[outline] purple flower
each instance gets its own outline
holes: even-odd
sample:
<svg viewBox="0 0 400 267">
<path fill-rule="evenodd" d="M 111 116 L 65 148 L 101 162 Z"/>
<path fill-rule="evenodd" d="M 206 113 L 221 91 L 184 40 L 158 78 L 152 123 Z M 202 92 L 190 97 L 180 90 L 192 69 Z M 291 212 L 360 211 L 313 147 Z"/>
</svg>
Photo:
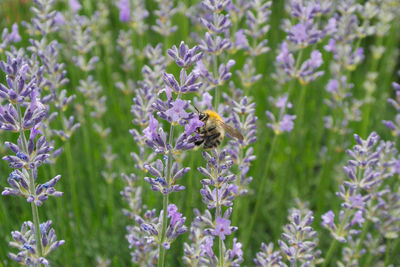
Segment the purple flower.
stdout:
<svg viewBox="0 0 400 267">
<path fill-rule="evenodd" d="M 249 43 L 247 39 L 243 29 L 239 29 L 235 34 L 235 47 L 238 49 L 247 49 L 249 47 Z"/>
<path fill-rule="evenodd" d="M 54 20 L 57 25 L 64 25 L 65 23 L 65 18 L 61 12 L 56 12 L 55 17 L 54 15 Z"/>
<path fill-rule="evenodd" d="M 12 31 L 9 36 L 11 42 L 16 42 L 14 43 L 21 41 L 21 36 L 19 35 L 18 28 L 18 24 L 16 23 L 15 22 L 12 26 Z"/>
<path fill-rule="evenodd" d="M 148 127 L 146 127 L 143 131 L 144 134 L 147 139 L 152 141 L 153 140 L 157 137 L 158 133 L 157 134 L 158 122 L 156 118 L 152 115 L 154 114 L 149 114 L 149 123 Z"/>
<path fill-rule="evenodd" d="M 332 228 L 334 227 L 334 221 L 335 215 L 333 211 L 331 210 L 321 216 L 322 220 L 322 224 L 327 225 Z"/>
<path fill-rule="evenodd" d="M 288 95 L 286 94 L 277 98 L 275 103 L 274 103 L 277 108 L 281 109 L 290 108 L 288 109 L 292 108 L 292 103 L 288 101 Z"/>
<path fill-rule="evenodd" d="M 193 48 L 189 49 L 189 47 L 182 41 L 179 46 L 179 50 L 175 45 L 171 48 L 173 49 L 168 49 L 168 55 L 173 59 L 174 59 L 177 65 L 182 68 L 187 68 L 191 67 L 195 63 L 199 62 L 203 55 L 203 54 L 198 46 L 194 46 Z"/>
<path fill-rule="evenodd" d="M 291 115 L 285 114 L 279 124 L 279 131 L 282 132 L 289 132 L 293 130 L 294 126 L 294 121 L 296 117 L 296 115 Z"/>
<path fill-rule="evenodd" d="M 233 240 L 233 244 L 231 253 L 230 257 L 233 258 L 236 256 L 240 259 L 243 257 L 242 244 L 238 242 L 237 243 L 237 238 L 234 238 Z"/>
<path fill-rule="evenodd" d="M 182 214 L 178 212 L 178 210 L 177 206 L 173 204 L 169 204 L 168 207 L 168 217 L 171 218 L 170 224 L 173 228 L 175 226 L 177 222 L 181 222 L 182 220 Z"/>
<path fill-rule="evenodd" d="M 82 7 L 79 1 L 80 0 L 69 0 L 69 5 L 73 13 L 77 13 L 78 11 L 82 9 Z"/>
<path fill-rule="evenodd" d="M 214 238 L 211 236 L 206 236 L 202 244 L 201 245 L 201 250 L 210 257 L 213 257 L 214 255 L 214 253 L 212 249 L 213 243 Z"/>
<path fill-rule="evenodd" d="M 330 93 L 337 93 L 339 88 L 339 82 L 335 79 L 330 79 L 326 87 L 326 91 Z"/>
<path fill-rule="evenodd" d="M 257 252 L 256 257 L 253 262 L 258 266 L 263 266 L 261 267 L 270 266 L 277 266 L 282 267 L 287 266 L 282 262 L 282 258 L 280 250 L 276 251 L 274 251 L 274 245 L 272 242 L 267 245 L 264 243 L 261 244 L 261 252 Z"/>
<path fill-rule="evenodd" d="M 280 51 L 276 58 L 276 61 L 279 68 L 282 69 L 285 74 L 291 77 L 295 77 L 297 72 L 295 68 L 295 60 L 292 52 L 290 51 L 289 50 L 287 42 L 283 42 L 280 48 Z"/>
<path fill-rule="evenodd" d="M 311 54 L 310 59 L 307 60 L 303 62 L 301 66 L 298 74 L 300 81 L 302 84 L 306 84 L 312 81 L 321 76 L 325 72 L 321 71 L 317 71 L 317 69 L 323 64 L 322 55 L 318 50 L 314 50 Z"/>
<path fill-rule="evenodd" d="M 350 202 L 353 208 L 360 209 L 362 209 L 365 205 L 364 199 L 363 198 L 361 194 L 357 194 L 357 195 L 350 196 L 349 199 Z"/>
<path fill-rule="evenodd" d="M 195 115 L 194 117 L 189 120 L 187 124 L 185 124 L 185 133 L 188 137 L 190 135 L 197 130 L 197 128 L 201 127 L 205 124 L 203 122 L 199 120 L 198 115 Z"/>
<path fill-rule="evenodd" d="M 273 103 L 273 105 L 279 108 L 279 114 L 277 117 L 271 112 L 267 110 L 266 113 L 267 116 L 271 122 L 272 123 L 266 123 L 268 127 L 274 130 L 275 134 L 280 134 L 283 132 L 290 132 L 293 130 L 294 126 L 294 121 L 296 117 L 297 116 L 293 115 L 286 114 L 286 109 L 290 109 L 293 105 L 288 101 L 288 97 L 286 94 L 275 99 L 273 98 L 269 98 L 269 101 Z"/>
<path fill-rule="evenodd" d="M 353 218 L 350 223 L 351 226 L 355 225 L 356 223 L 360 226 L 362 226 L 362 225 L 365 221 L 365 219 L 363 217 L 363 212 L 360 210 L 359 210 L 354 214 Z"/>
<path fill-rule="evenodd" d="M 118 7 L 119 9 L 119 18 L 121 22 L 128 22 L 131 20 L 130 7 L 130 0 L 120 0 Z"/>
<path fill-rule="evenodd" d="M 213 232 L 212 233 L 213 235 L 218 236 L 223 240 L 225 240 L 225 235 L 230 235 L 232 232 L 230 228 L 231 221 L 227 219 L 221 217 L 216 219 L 216 226 Z"/>
<path fill-rule="evenodd" d="M 188 105 L 187 101 L 179 99 L 178 99 L 171 103 L 171 106 L 173 106 L 164 113 L 174 122 L 179 122 L 181 118 L 182 119 L 186 119 L 188 117 L 188 113 L 186 111 L 186 107 L 187 109 Z"/>
<path fill-rule="evenodd" d="M 15 254 L 13 253 L 9 253 L 8 256 L 13 260 L 23 265 L 27 265 L 27 263 L 32 266 L 36 266 L 40 264 L 47 266 L 49 266 L 49 263 L 47 259 L 43 257 L 36 257 L 37 252 L 36 249 L 37 245 L 35 239 L 35 232 L 34 225 L 31 221 L 27 221 L 22 224 L 20 231 L 12 231 L 11 234 L 14 241 L 9 243 L 11 247 L 18 249 L 19 253 Z M 40 224 L 41 240 L 41 245 L 46 256 L 51 252 L 59 247 L 66 242 L 63 240 L 56 240 L 55 230 L 51 228 L 52 224 L 52 221 L 47 221 L 47 222 Z"/>
<path fill-rule="evenodd" d="M 307 266 L 311 262 L 316 261 L 321 253 L 319 250 L 316 250 L 318 240 L 316 231 L 314 231 L 311 225 L 314 219 L 313 214 L 310 210 L 306 209 L 302 210 L 292 209 L 289 216 L 290 223 L 284 226 L 282 236 L 283 240 L 279 240 L 278 243 L 283 253 L 290 262 L 293 267 L 297 261 L 299 266 Z"/>
<path fill-rule="evenodd" d="M 312 21 L 308 21 L 304 23 L 302 22 L 301 22 L 295 25 L 289 30 L 288 35 L 288 40 L 297 45 L 301 48 L 304 48 L 317 42 L 322 38 L 322 34 L 321 31 L 317 30 L 316 26 L 312 24 Z"/>
</svg>

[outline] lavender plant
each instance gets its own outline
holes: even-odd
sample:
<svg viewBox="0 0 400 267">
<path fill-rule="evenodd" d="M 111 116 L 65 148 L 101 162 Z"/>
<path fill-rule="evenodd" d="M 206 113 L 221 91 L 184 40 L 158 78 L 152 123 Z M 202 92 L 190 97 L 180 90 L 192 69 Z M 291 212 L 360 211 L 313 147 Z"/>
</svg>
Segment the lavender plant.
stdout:
<svg viewBox="0 0 400 267">
<path fill-rule="evenodd" d="M 5 131 L 18 133 L 19 137 L 16 144 L 12 142 L 5 142 L 6 145 L 14 155 L 8 155 L 2 158 L 9 162 L 9 166 L 14 169 L 7 180 L 11 187 L 7 187 L 3 190 L 2 195 L 21 196 L 31 203 L 33 222 L 24 223 L 20 232 L 16 231 L 12 233 L 14 241 L 10 243 L 10 247 L 15 247 L 20 250 L 17 254 L 9 253 L 10 258 L 22 264 L 29 265 L 48 264 L 47 256 L 53 250 L 63 244 L 63 240 L 57 242 L 50 221 L 40 226 L 38 207 L 51 196 L 60 197 L 62 193 L 53 188 L 60 178 L 59 175 L 41 185 L 37 180 L 38 173 L 37 169 L 50 155 L 49 153 L 52 149 L 38 128 L 46 116 L 49 108 L 40 102 L 38 85 L 41 81 L 42 67 L 35 74 L 30 67 L 29 59 L 25 54 L 15 56 L 10 53 L 7 58 L 7 62 L 1 61 L 0 66 L 6 77 L 7 85 L 0 84 L 1 98 L 8 103 L 0 105 L 0 128 Z M 31 131 L 27 140 L 25 131 Z"/>
<path fill-rule="evenodd" d="M 235 237 L 232 249 L 227 249 L 224 241 L 226 237 L 236 231 L 237 227 L 231 226 L 231 220 L 229 220 L 232 213 L 232 209 L 233 201 L 237 192 L 237 187 L 234 183 L 236 177 L 228 171 L 233 163 L 226 150 L 219 151 L 215 148 L 211 153 L 203 152 L 202 154 L 207 163 L 206 168 L 200 166 L 198 169 L 206 178 L 201 181 L 203 187 L 200 192 L 202 196 L 202 202 L 208 206 L 203 216 L 198 210 L 195 210 L 196 217 L 191 226 L 191 237 L 192 244 L 185 243 L 185 255 L 183 258 L 185 264 L 192 266 L 227 266 L 238 266 L 243 260 L 242 244 L 238 242 Z M 218 235 L 218 256 L 216 256 L 213 250 L 214 239 Z M 210 211 L 215 210 L 214 220 Z"/>
<path fill-rule="evenodd" d="M 21 41 L 21 37 L 19 34 L 18 29 L 18 25 L 19 24 L 15 23 L 12 25 L 11 32 L 6 28 L 3 29 L 1 37 L 0 50 L 0 55 L 4 53 L 7 47 L 12 43 L 19 43 L 17 42 Z"/>
<path fill-rule="evenodd" d="M 324 265 L 326 266 L 335 249 L 336 241 L 347 244 L 343 251 L 345 264 L 358 264 L 360 259 L 365 252 L 362 248 L 366 235 L 368 231 L 369 221 L 373 222 L 378 229 L 380 221 L 376 215 L 377 211 L 382 203 L 382 197 L 391 191 L 382 187 L 387 179 L 394 175 L 394 171 L 393 167 L 396 161 L 397 151 L 392 143 L 388 142 L 382 142 L 378 145 L 379 136 L 375 133 L 371 133 L 367 140 L 363 140 L 357 135 L 354 136 L 357 143 L 352 150 L 347 150 L 347 154 L 351 157 L 344 169 L 348 179 L 343 181 L 337 196 L 343 200 L 342 208 L 339 214 L 339 225 L 335 225 L 335 212 L 329 211 L 322 216 L 322 226 L 329 230 L 332 235 L 335 239 L 332 243 L 327 255 Z M 361 231 L 355 227 L 364 225 Z"/>
</svg>

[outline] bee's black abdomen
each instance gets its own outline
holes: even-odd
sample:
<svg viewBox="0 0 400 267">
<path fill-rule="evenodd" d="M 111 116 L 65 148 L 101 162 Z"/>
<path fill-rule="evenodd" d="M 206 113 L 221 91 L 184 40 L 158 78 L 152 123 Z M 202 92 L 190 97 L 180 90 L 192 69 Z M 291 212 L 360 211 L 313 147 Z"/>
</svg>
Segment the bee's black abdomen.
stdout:
<svg viewBox="0 0 400 267">
<path fill-rule="evenodd" d="M 196 141 L 193 143 L 197 146 L 201 145 L 205 140 L 203 139 Z"/>
<path fill-rule="evenodd" d="M 213 131 L 217 128 L 215 127 L 211 127 L 205 130 L 205 131 L 209 133 L 213 133 L 211 132 Z"/>
</svg>

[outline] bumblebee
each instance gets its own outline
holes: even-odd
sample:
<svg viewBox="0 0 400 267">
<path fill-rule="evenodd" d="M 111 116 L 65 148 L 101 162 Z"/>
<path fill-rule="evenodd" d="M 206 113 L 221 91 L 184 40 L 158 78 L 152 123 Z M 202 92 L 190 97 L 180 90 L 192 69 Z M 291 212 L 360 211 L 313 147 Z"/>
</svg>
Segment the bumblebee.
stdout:
<svg viewBox="0 0 400 267">
<path fill-rule="evenodd" d="M 227 124 L 223 122 L 222 118 L 215 112 L 210 110 L 207 110 L 203 112 L 198 112 L 199 120 L 205 124 L 196 130 L 200 137 L 201 138 L 193 143 L 198 146 L 203 145 L 204 149 L 210 149 L 218 147 L 222 142 L 226 132 L 231 136 L 236 138 L 240 140 L 244 140 L 242 134 L 237 130 Z"/>
</svg>

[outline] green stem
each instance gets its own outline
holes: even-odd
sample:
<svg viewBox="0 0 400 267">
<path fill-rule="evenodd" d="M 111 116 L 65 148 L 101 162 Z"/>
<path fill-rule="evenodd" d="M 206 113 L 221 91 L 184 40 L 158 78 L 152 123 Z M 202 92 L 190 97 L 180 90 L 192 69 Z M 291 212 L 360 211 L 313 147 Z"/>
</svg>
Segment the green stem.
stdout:
<svg viewBox="0 0 400 267">
<path fill-rule="evenodd" d="M 219 255 L 220 263 L 220 267 L 224 267 L 224 260 L 223 249 L 223 245 L 221 237 L 219 237 Z"/>
<path fill-rule="evenodd" d="M 358 255 L 362 247 L 363 243 L 363 242 L 365 239 L 368 232 L 369 224 L 370 226 L 370 222 L 368 219 L 364 224 L 362 230 L 361 237 L 360 235 L 360 240 L 357 246 L 355 253 L 354 253 L 356 257 L 360 257 Z"/>
<path fill-rule="evenodd" d="M 391 247 L 392 243 L 392 239 L 387 239 L 386 242 L 386 248 L 385 259 L 384 266 L 388 266 L 389 264 L 391 251 L 392 245 Z"/>
<path fill-rule="evenodd" d="M 216 204 L 215 219 L 220 218 L 221 216 L 219 200 L 219 184 L 216 188 Z M 223 253 L 222 240 L 220 236 L 219 238 L 219 259 L 220 267 L 223 267 L 224 261 Z"/>
<path fill-rule="evenodd" d="M 168 191 L 167 193 L 163 195 L 163 216 L 162 227 L 161 236 L 159 240 L 159 245 L 158 249 L 159 253 L 158 262 L 158 267 L 164 267 L 165 265 L 165 260 L 166 250 L 164 246 L 162 245 L 164 242 L 166 237 L 167 225 L 167 219 L 168 197 Z M 171 181 L 171 173 L 172 157 L 172 153 L 170 149 L 168 152 L 167 167 L 166 165 L 167 171 L 167 187 L 169 188 Z M 172 142 L 174 131 L 174 127 L 172 123 L 171 122 L 168 145 L 172 146 Z"/>
<path fill-rule="evenodd" d="M 260 207 L 264 196 L 264 192 L 268 175 L 268 173 L 274 151 L 276 146 L 277 140 L 278 135 L 276 133 L 273 138 L 271 146 L 265 166 L 263 173 L 264 174 L 261 178 L 261 184 L 258 193 L 256 201 L 256 203 L 251 220 L 250 225 L 248 229 L 243 248 L 245 252 L 249 241 L 251 237 L 255 222 L 257 218 Z"/>
<path fill-rule="evenodd" d="M 300 65 L 303 53 L 303 49 L 301 49 L 296 60 L 295 67 L 295 75 L 297 76 L 297 71 Z M 297 77 L 293 77 L 292 78 L 288 89 L 289 99 L 293 92 L 294 86 L 294 85 L 296 81 Z"/>
<path fill-rule="evenodd" d="M 71 149 L 70 142 L 66 142 L 65 144 L 66 164 L 67 162 L 68 177 L 70 188 L 71 194 L 71 198 L 73 205 L 74 213 L 76 221 L 76 225 L 78 234 L 80 233 L 80 228 L 81 224 L 79 208 L 80 206 L 80 201 L 78 201 L 78 197 L 77 190 L 76 181 L 74 177 L 74 172 L 72 154 Z"/>
<path fill-rule="evenodd" d="M 159 254 L 158 267 L 162 267 L 166 266 L 164 264 L 166 251 L 164 247 L 162 245 L 164 241 L 167 228 L 167 216 L 168 198 L 168 194 L 165 194 L 163 197 L 163 217 L 162 228 L 161 237 L 158 250 L 159 250 Z"/>
<path fill-rule="evenodd" d="M 219 86 L 216 86 L 215 89 L 215 102 L 214 107 L 215 105 L 215 111 L 218 112 L 218 108 L 220 101 L 220 93 Z M 218 70 L 218 60 L 217 55 L 214 55 L 213 65 L 213 69 L 214 75 L 219 75 L 217 74 Z"/>
<path fill-rule="evenodd" d="M 364 137 L 367 133 L 370 118 L 371 104 L 373 103 L 366 102 L 365 104 L 365 108 L 362 124 L 361 134 L 362 133 Z M 377 58 L 373 57 L 371 67 L 369 72 L 376 72 L 378 66 L 379 60 L 379 58 Z M 378 36 L 376 40 L 376 46 L 380 46 L 382 43 L 382 37 L 380 36 Z M 366 98 L 370 98 L 374 96 L 373 95 L 374 92 L 367 91 L 366 94 Z M 375 87 L 376 85 L 378 76 L 375 81 Z"/>
<path fill-rule="evenodd" d="M 327 253 L 327 255 L 324 260 L 322 267 L 326 267 L 336 250 L 336 248 L 338 244 L 338 241 L 335 237 L 332 242 Z M 342 235 L 343 228 L 349 217 L 350 216 L 349 211 L 350 210 L 346 210 L 345 213 L 344 219 L 343 220 L 340 224 L 338 230 L 337 235 L 340 236 Z"/>
<path fill-rule="evenodd" d="M 43 250 L 41 241 L 40 222 L 38 208 L 34 202 L 33 200 L 31 203 L 32 214 L 34 226 L 35 238 L 36 245 L 37 251 L 37 256 L 42 258 L 43 254 Z M 19 125 L 19 131 L 22 143 L 22 147 L 23 151 L 26 155 L 29 155 L 27 142 L 24 131 L 23 127 L 22 118 L 22 114 L 20 104 L 16 104 L 17 111 L 18 115 Z M 35 183 L 33 170 L 29 167 L 29 190 L 30 194 L 36 197 L 35 188 Z"/>
<path fill-rule="evenodd" d="M 333 255 L 336 249 L 338 242 L 336 239 L 334 239 L 331 244 L 327 253 L 327 255 L 324 260 L 324 262 L 322 266 L 322 267 L 326 267 L 327 266 L 329 261 Z"/>
</svg>

